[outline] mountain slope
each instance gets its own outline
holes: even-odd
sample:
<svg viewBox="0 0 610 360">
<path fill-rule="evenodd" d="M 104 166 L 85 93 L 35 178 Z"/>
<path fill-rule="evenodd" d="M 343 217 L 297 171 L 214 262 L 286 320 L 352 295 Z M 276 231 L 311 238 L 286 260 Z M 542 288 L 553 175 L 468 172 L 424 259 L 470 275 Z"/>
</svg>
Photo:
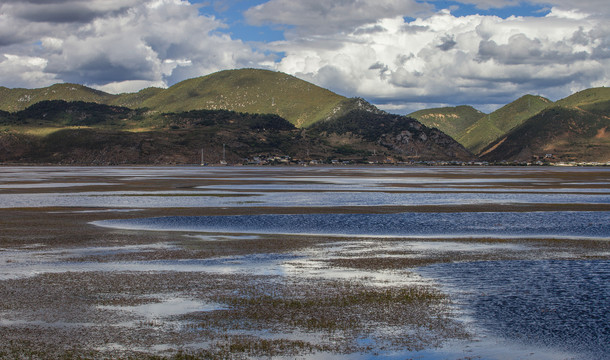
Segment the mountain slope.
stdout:
<svg viewBox="0 0 610 360">
<path fill-rule="evenodd" d="M 466 129 L 463 134 L 455 139 L 471 151 L 476 154 L 488 145 L 539 112 L 551 105 L 551 101 L 543 97 L 531 95 L 526 95 L 518 99 L 487 115 L 482 117 Z"/>
<path fill-rule="evenodd" d="M 161 93 L 165 91 L 165 89 L 159 88 L 151 87 L 143 89 L 138 92 L 134 93 L 122 93 L 106 102 L 106 104 L 111 105 L 117 106 L 128 107 L 133 109 L 140 108 L 142 103 L 148 99 Z"/>
<path fill-rule="evenodd" d="M 604 88 L 594 88 L 579 92 L 558 101 L 551 107 L 534 116 L 512 131 L 487 147 L 481 154 L 483 158 L 491 160 L 506 160 L 529 161 L 533 159 L 549 156 L 551 161 L 569 161 L 606 162 L 610 161 L 610 89 Z"/>
<path fill-rule="evenodd" d="M 534 116 L 512 131 L 505 136 L 490 145 L 482 152 L 481 157 L 486 160 L 497 161 L 501 160 L 518 161 L 529 161 L 546 158 L 550 161 L 567 161 L 606 162 L 610 161 L 610 118 L 580 109 L 554 106 Z"/>
<path fill-rule="evenodd" d="M 413 118 L 381 112 L 372 112 L 364 108 L 352 110 L 338 117 L 329 120 L 317 122 L 307 129 L 308 134 L 314 134 L 318 137 L 325 137 L 336 146 L 349 145 L 348 151 L 368 152 L 371 157 L 371 149 L 375 148 L 375 151 L 385 151 L 399 160 L 428 160 L 461 161 L 470 160 L 474 157 L 471 153 L 449 136 L 437 129 L 427 127 Z M 363 144 L 369 148 L 356 147 L 351 144 Z M 382 148 L 372 146 L 372 144 L 382 145 Z"/>
<path fill-rule="evenodd" d="M 79 164 L 86 165 L 117 164 L 198 164 L 201 160 L 201 150 L 205 152 L 205 161 L 217 163 L 222 159 L 223 145 L 227 148 L 226 159 L 233 163 L 242 162 L 244 158 L 260 153 L 283 154 L 296 152 L 304 142 L 295 126 L 276 115 L 244 114 L 223 110 L 203 110 L 180 113 L 157 114 L 145 111 L 93 103 L 56 101 L 43 101 L 19 112 L 11 113 L 0 112 L 0 161 L 7 163 Z M 327 153 L 332 154 L 332 148 Z"/>
<path fill-rule="evenodd" d="M 556 104 L 563 107 L 580 109 L 586 111 L 599 115 L 606 116 L 610 116 L 610 88 L 601 87 L 603 88 L 593 88 L 584 90 L 576 93 L 563 99 L 559 100 Z"/>
<path fill-rule="evenodd" d="M 463 106 L 425 109 L 414 112 L 407 115 L 416 119 L 426 126 L 436 128 L 456 139 L 457 139 L 464 135 L 464 131 L 484 115 L 485 114 L 470 106 L 462 105 Z"/>
</svg>

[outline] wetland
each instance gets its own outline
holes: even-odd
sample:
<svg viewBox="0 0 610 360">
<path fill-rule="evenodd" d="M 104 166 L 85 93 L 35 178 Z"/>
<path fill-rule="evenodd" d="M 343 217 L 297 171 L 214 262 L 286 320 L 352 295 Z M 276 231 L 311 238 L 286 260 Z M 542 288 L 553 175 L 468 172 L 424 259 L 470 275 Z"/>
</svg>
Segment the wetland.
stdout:
<svg viewBox="0 0 610 360">
<path fill-rule="evenodd" d="M 501 167 L 1 167 L 0 176 L 0 358 L 162 358 L 408 359 L 597 359 L 610 356 L 610 168 Z"/>
</svg>

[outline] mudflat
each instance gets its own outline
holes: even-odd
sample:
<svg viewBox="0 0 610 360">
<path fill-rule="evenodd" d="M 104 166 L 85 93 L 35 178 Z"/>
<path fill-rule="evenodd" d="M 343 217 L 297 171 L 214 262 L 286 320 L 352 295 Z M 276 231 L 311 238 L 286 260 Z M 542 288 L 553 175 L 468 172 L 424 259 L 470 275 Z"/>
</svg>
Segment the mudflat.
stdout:
<svg viewBox="0 0 610 360">
<path fill-rule="evenodd" d="M 593 358 L 610 355 L 607 301 L 595 302 L 610 295 L 608 284 L 610 257 L 610 168 L 408 168 L 390 167 L 337 168 L 80 167 L 3 167 L 0 174 L 0 356 L 4 358 L 192 358 L 406 358 L 470 357 L 497 358 L 507 354 L 532 354 L 533 358 Z M 495 268 L 560 273 L 554 288 L 562 290 L 565 283 L 588 279 L 591 287 L 564 291 L 592 291 L 589 297 L 565 309 L 561 305 L 570 294 L 552 294 L 556 305 L 532 310 L 540 287 L 535 278 L 526 278 L 508 286 L 504 278 L 478 279 L 475 291 L 470 280 Z M 592 303 L 603 312 L 584 322 L 588 323 L 577 340 L 561 327 L 573 326 L 571 308 L 586 310 Z M 508 322 L 507 317 L 532 317 L 531 311 L 539 315 L 538 331 L 532 331 L 526 340 L 510 334 L 522 324 Z M 497 310 L 504 301 L 520 304 L 510 316 Z M 556 324 L 556 312 L 563 312 L 566 323 Z"/>
</svg>

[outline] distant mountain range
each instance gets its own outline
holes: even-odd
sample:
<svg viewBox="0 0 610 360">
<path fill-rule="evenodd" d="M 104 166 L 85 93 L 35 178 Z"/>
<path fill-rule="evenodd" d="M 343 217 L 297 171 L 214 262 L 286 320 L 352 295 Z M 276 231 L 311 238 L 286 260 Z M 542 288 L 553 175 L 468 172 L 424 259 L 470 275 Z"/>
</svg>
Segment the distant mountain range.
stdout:
<svg viewBox="0 0 610 360">
<path fill-rule="evenodd" d="M 528 161 L 536 159 L 545 159 L 545 161 L 610 162 L 610 88 L 601 87 L 584 90 L 554 103 L 540 96 L 526 95 L 489 114 L 481 113 L 470 107 L 452 107 L 423 110 L 408 114 L 428 126 L 435 127 L 447 133 L 475 154 L 479 155 L 482 159 L 492 161 Z"/>
<path fill-rule="evenodd" d="M 605 88 L 589 89 L 554 103 L 539 96 L 527 95 L 487 115 L 469 106 L 420 110 L 405 117 L 386 113 L 359 98 L 347 98 L 286 74 L 263 70 L 244 69 L 225 71 L 181 82 L 167 89 L 147 88 L 138 92 L 114 95 L 75 84 L 57 84 L 43 89 L 11 89 L 0 87 L 0 163 L 129 164 L 186 164 L 204 162 L 214 163 L 333 162 L 369 163 L 411 161 L 473 161 L 476 154 L 488 161 L 530 161 L 534 159 L 605 162 L 610 160 L 609 126 L 610 90 Z"/>
<path fill-rule="evenodd" d="M 363 100 L 356 98 L 349 99 L 285 74 L 260 70 L 232 70 L 185 81 L 166 89 L 146 89 L 134 94 L 111 95 L 79 85 L 61 84 L 42 89 L 0 89 L 0 151 L 0 163 L 104 164 L 161 164 L 230 163 L 235 164 L 258 163 L 394 163 L 404 161 L 467 161 L 473 158 L 472 154 L 453 139 L 439 130 L 426 127 L 412 118 L 385 113 Z"/>
</svg>

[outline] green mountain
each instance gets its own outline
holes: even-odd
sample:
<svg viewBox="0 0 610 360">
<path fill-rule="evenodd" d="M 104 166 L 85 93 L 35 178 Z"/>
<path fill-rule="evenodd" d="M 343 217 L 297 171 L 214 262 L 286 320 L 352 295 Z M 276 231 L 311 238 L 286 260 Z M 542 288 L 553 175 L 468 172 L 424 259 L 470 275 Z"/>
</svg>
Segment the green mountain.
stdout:
<svg viewBox="0 0 610 360">
<path fill-rule="evenodd" d="M 144 107 L 161 112 L 175 112 L 202 109 L 208 109 L 215 110 L 220 109 L 251 113 L 265 113 L 276 114 L 286 119 L 298 127 L 304 127 L 330 116 L 338 105 L 347 99 L 330 91 L 286 74 L 264 70 L 244 69 L 223 71 L 202 77 L 183 81 L 146 99 L 136 107 Z"/>
<path fill-rule="evenodd" d="M 599 88 L 582 91 L 559 101 L 555 105 L 543 97 L 527 95 L 487 115 L 469 106 L 423 110 L 409 114 L 425 124 L 410 118 L 386 113 L 359 98 L 349 99 L 286 74 L 264 70 L 244 69 L 225 71 L 181 82 L 167 89 L 148 88 L 135 93 L 113 95 L 75 84 L 57 84 L 43 89 L 11 89 L 0 87 L 0 150 L 5 151 L 4 161 L 42 162 L 36 151 L 46 153 L 50 139 L 57 142 L 59 134 L 82 134 L 83 138 L 100 137 L 99 144 L 114 145 L 103 152 L 110 153 L 149 135 L 173 154 L 184 152 L 184 156 L 167 156 L 149 149 L 150 158 L 142 157 L 142 147 L 124 160 L 133 163 L 155 163 L 154 155 L 166 163 L 182 163 L 192 156 L 193 147 L 205 148 L 206 144 L 230 144 L 234 159 L 250 157 L 257 152 L 267 154 L 283 154 L 303 159 L 313 154 L 318 159 L 344 159 L 356 161 L 384 161 L 388 159 L 433 160 L 468 159 L 471 155 L 465 148 L 488 159 L 520 159 L 530 153 L 534 156 L 556 153 L 568 159 L 604 157 L 606 152 L 606 121 L 610 113 L 610 89 Z M 74 152 L 69 156 L 59 151 L 57 156 L 68 156 L 59 162 L 80 162 Z M 278 126 L 278 121 L 291 123 L 291 129 Z M 530 129 L 519 138 L 512 137 L 526 128 Z M 551 135 L 553 120 L 557 126 L 555 135 Z M 107 164 L 117 162 L 100 155 Z M 90 149 L 80 148 L 79 153 L 89 153 Z M 463 147 L 447 136 L 442 131 L 456 139 Z M 591 148 L 597 150 L 593 154 L 584 150 Z"/>
<path fill-rule="evenodd" d="M 572 161 L 605 162 L 610 161 L 610 91 L 604 88 L 585 90 L 558 101 L 552 106 L 535 115 L 500 138 L 486 147 L 481 153 L 481 157 L 488 160 L 505 160 L 528 161 L 539 159 L 546 159 L 550 161 Z"/>
<path fill-rule="evenodd" d="M 299 127 L 304 127 L 321 120 L 334 116 L 343 108 L 349 107 L 348 99 L 295 77 L 283 73 L 254 69 L 240 69 L 223 71 L 197 78 L 183 81 L 167 89 L 153 88 L 144 89 L 136 93 L 127 93 L 116 95 L 109 94 L 79 85 L 69 84 L 59 84 L 40 89 L 16 89 L 0 88 L 0 110 L 12 112 L 22 110 L 40 101 L 51 100 L 80 101 L 127 107 L 134 109 L 143 108 L 159 112 L 179 112 L 193 110 L 227 110 L 240 112 L 279 115 Z"/>
<path fill-rule="evenodd" d="M 610 88 L 602 87 L 600 88 L 593 88 L 584 90 L 560 100 L 556 104 L 559 106 L 571 108 L 575 108 L 590 112 L 599 115 L 606 116 L 610 115 Z"/>
<path fill-rule="evenodd" d="M 19 111 L 39 102 L 51 100 L 78 101 L 98 103 L 109 103 L 120 96 L 110 94 L 80 85 L 67 83 L 65 84 L 56 84 L 49 87 L 37 89 L 22 89 L 24 88 L 9 89 L 5 87 L 0 87 L 0 110 L 11 112 Z"/>
<path fill-rule="evenodd" d="M 462 105 L 463 106 L 435 108 L 420 110 L 407 115 L 416 119 L 426 126 L 436 128 L 456 139 L 464 135 L 464 131 L 483 116 L 486 115 L 470 106 Z"/>
<path fill-rule="evenodd" d="M 550 105 L 551 101 L 542 97 L 530 95 L 526 95 L 489 114 L 485 114 L 470 106 L 464 106 L 438 108 L 419 110 L 408 115 L 428 126 L 437 128 L 451 136 L 473 153 L 477 153 L 492 142 Z"/>
<path fill-rule="evenodd" d="M 551 105 L 551 101 L 543 97 L 531 95 L 526 95 L 481 118 L 465 129 L 462 135 L 455 139 L 471 151 L 476 154 L 488 145 L 539 112 Z"/>
</svg>

